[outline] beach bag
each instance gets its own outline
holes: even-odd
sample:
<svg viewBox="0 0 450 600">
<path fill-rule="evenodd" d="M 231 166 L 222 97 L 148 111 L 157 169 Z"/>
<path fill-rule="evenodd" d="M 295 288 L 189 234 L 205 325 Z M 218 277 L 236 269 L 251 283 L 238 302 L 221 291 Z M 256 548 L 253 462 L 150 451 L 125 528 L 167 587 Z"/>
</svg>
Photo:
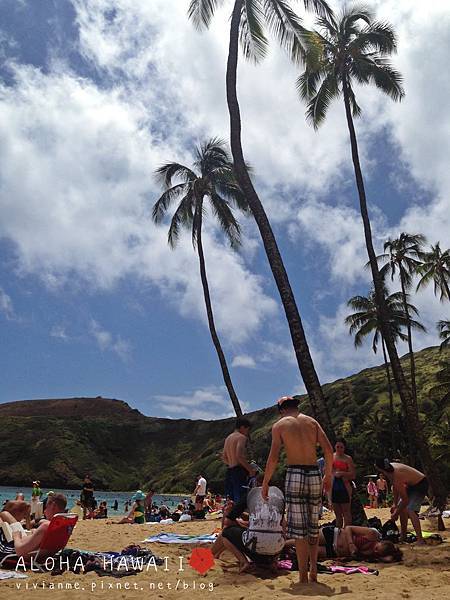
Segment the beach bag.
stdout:
<svg viewBox="0 0 450 600">
<path fill-rule="evenodd" d="M 400 535 L 398 527 L 393 520 L 389 519 L 387 522 L 382 525 L 381 530 L 382 540 L 390 541 L 394 543 L 398 543 Z"/>
</svg>

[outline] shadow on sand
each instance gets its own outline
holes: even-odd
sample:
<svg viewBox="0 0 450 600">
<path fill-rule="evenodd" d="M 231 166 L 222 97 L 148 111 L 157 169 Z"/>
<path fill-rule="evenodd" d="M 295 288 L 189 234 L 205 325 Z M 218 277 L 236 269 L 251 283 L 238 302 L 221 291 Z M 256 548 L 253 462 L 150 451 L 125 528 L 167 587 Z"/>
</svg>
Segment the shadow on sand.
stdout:
<svg viewBox="0 0 450 600">
<path fill-rule="evenodd" d="M 351 590 L 346 586 L 341 586 L 339 590 L 331 587 L 323 583 L 318 583 L 309 584 L 293 583 L 288 588 L 284 588 L 282 591 L 293 596 L 316 597 L 331 597 L 351 593 Z"/>
</svg>

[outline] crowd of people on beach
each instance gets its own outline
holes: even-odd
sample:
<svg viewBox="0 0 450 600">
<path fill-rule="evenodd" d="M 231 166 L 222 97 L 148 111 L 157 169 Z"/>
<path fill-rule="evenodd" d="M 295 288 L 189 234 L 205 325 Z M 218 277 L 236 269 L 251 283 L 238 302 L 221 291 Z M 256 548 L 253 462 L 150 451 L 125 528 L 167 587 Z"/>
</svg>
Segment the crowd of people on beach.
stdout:
<svg viewBox="0 0 450 600">
<path fill-rule="evenodd" d="M 237 417 L 235 429 L 225 440 L 221 457 L 226 466 L 225 492 L 223 496 L 211 492 L 204 474 L 197 476 L 192 496 L 184 498 L 175 508 L 154 502 L 154 491 L 137 490 L 124 507 L 126 515 L 114 524 L 142 524 L 154 522 L 169 524 L 213 517 L 222 519 L 221 532 L 211 550 L 218 559 L 224 550 L 230 551 L 237 559 L 241 574 L 255 567 L 275 570 L 280 557 L 290 559 L 299 572 L 300 583 L 316 582 L 318 559 L 357 559 L 362 561 L 393 562 L 401 560 L 402 552 L 397 544 L 408 540 L 407 526 L 409 519 L 414 527 L 416 544 L 424 544 L 419 514 L 421 506 L 428 492 L 428 483 L 425 475 L 415 468 L 397 461 L 386 459 L 373 459 L 377 474 L 368 476 L 367 493 L 370 508 L 386 507 L 391 502 L 391 518 L 383 525 L 377 517 L 368 521 L 355 489 L 356 467 L 343 439 L 338 439 L 333 448 L 321 426 L 315 419 L 299 412 L 297 398 L 283 396 L 277 403 L 280 419 L 273 424 L 271 447 L 264 471 L 248 457 L 248 444 L 251 422 L 245 417 Z M 39 547 L 51 520 L 57 513 L 66 512 L 67 500 L 64 495 L 50 491 L 44 495 L 39 481 L 33 481 L 30 503 L 18 492 L 14 501 L 6 501 L 0 514 L 0 557 L 13 553 L 23 557 Z M 70 512 L 76 512 L 80 519 L 107 519 L 108 509 L 106 501 L 96 502 L 92 478 L 85 476 L 79 500 Z M 287 466 L 283 492 L 279 487 L 270 484 L 278 465 L 281 448 L 286 452 Z M 334 511 L 335 520 L 320 527 L 319 520 L 325 511 Z M 317 457 L 317 445 L 321 448 L 322 456 Z M 118 511 L 118 500 L 110 507 Z M 400 531 L 395 523 L 400 519 Z"/>
</svg>

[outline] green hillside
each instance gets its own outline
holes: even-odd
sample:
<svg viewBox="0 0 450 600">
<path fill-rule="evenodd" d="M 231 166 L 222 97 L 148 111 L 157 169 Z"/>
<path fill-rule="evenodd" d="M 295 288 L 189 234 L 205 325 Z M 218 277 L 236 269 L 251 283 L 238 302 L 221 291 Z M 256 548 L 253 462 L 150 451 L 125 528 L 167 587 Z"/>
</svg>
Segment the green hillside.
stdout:
<svg viewBox="0 0 450 600">
<path fill-rule="evenodd" d="M 221 491 L 225 469 L 217 454 L 221 450 L 224 438 L 233 428 L 233 419 L 210 421 L 175 420 L 146 417 L 123 402 L 96 397 L 50 400 L 36 400 L 0 404 L 0 485 L 25 485 L 38 478 L 44 487 L 79 487 L 85 472 L 90 473 L 98 489 L 127 490 L 150 486 L 161 492 L 188 492 L 193 490 L 195 477 L 200 472 L 206 476 L 212 489 Z M 373 456 L 392 454 L 389 415 L 389 402 L 384 367 L 375 367 L 324 386 L 329 411 L 337 432 L 345 436 L 352 449 L 360 476 L 370 472 Z M 440 461 L 444 478 L 450 485 L 450 460 L 448 444 L 449 420 L 449 394 L 442 390 L 434 390 L 442 361 L 450 359 L 436 348 L 429 348 L 416 354 L 418 387 L 421 418 L 435 458 Z M 277 416 L 275 408 L 267 408 L 250 414 L 253 423 L 251 451 L 253 458 L 261 465 L 265 464 L 270 445 L 270 428 Z M 406 450 L 400 405 L 397 395 L 395 399 L 396 423 L 396 454 L 402 456 Z M 304 412 L 309 412 L 306 398 L 302 396 L 301 407 Z"/>
</svg>

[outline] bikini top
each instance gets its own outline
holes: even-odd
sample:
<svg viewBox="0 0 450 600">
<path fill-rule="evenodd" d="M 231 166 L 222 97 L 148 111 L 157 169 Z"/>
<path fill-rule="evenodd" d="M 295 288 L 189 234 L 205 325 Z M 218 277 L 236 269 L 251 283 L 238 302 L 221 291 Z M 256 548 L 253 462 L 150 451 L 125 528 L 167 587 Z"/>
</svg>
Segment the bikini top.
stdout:
<svg viewBox="0 0 450 600">
<path fill-rule="evenodd" d="M 333 462 L 333 469 L 337 471 L 347 471 L 349 470 L 349 466 L 347 462 L 342 460 L 336 459 Z"/>
</svg>

